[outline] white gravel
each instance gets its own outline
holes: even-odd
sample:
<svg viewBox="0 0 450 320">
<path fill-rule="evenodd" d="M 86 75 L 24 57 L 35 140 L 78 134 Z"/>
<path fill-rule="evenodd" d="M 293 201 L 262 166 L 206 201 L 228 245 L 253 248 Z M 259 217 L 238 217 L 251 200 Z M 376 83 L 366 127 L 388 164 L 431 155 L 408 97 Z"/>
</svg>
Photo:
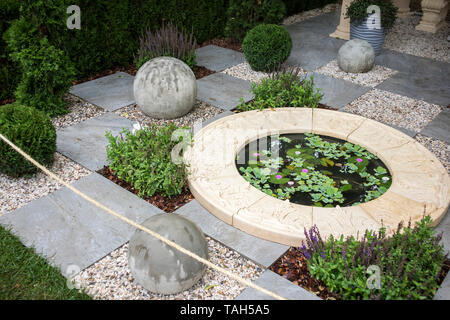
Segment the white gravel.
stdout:
<svg viewBox="0 0 450 320">
<path fill-rule="evenodd" d="M 127 243 L 96 263 L 82 271 L 74 277 L 74 281 L 90 295 L 95 299 L 102 300 L 193 300 L 228 300 L 233 299 L 246 288 L 236 281 L 229 278 L 220 273 L 208 268 L 202 279 L 190 289 L 180 293 L 171 295 L 164 295 L 152 293 L 145 289 L 135 281 L 129 270 L 127 257 L 128 243 Z M 209 251 L 209 260 L 213 263 L 227 269 L 244 278 L 252 281 L 256 279 L 264 270 L 250 261 L 242 257 L 236 252 L 231 250 L 214 240 L 207 238 Z"/>
<path fill-rule="evenodd" d="M 345 80 L 361 85 L 372 87 L 374 87 L 393 76 L 397 71 L 388 68 L 380 65 L 374 65 L 373 69 L 368 72 L 364 73 L 348 73 L 340 69 L 338 65 L 337 60 L 333 60 L 326 65 L 325 65 L 317 69 L 316 72 L 325 75 Z"/>
<path fill-rule="evenodd" d="M 64 95 L 63 100 L 68 103 L 69 113 L 58 117 L 52 118 L 52 121 L 56 129 L 67 127 L 83 121 L 101 114 L 105 112 L 103 109 L 96 106 L 74 95 L 68 93 Z"/>
<path fill-rule="evenodd" d="M 450 146 L 444 141 L 419 134 L 418 133 L 415 137 L 416 140 L 423 145 L 435 155 L 441 162 L 447 170 L 450 175 Z"/>
<path fill-rule="evenodd" d="M 234 77 L 253 82 L 258 83 L 264 78 L 266 78 L 270 75 L 269 73 L 254 71 L 254 69 L 253 71 L 247 61 L 243 63 L 239 64 L 229 68 L 222 71 L 221 72 Z"/>
<path fill-rule="evenodd" d="M 416 30 L 415 27 L 419 24 L 421 17 L 417 15 L 412 15 L 404 19 L 397 19 L 396 23 L 392 29 L 387 34 L 383 47 L 389 49 L 413 55 L 446 62 L 450 62 L 450 41 L 446 40 L 450 32 L 450 25 L 449 23 L 435 34 Z"/>
<path fill-rule="evenodd" d="M 193 127 L 195 122 L 200 120 L 205 121 L 224 111 L 219 108 L 213 106 L 205 102 L 202 102 L 198 100 L 193 110 L 187 114 L 179 118 L 169 120 L 163 119 L 158 119 L 150 117 L 141 112 L 138 106 L 135 104 L 125 107 L 115 111 L 115 113 L 121 116 L 136 122 L 138 122 L 142 125 L 149 125 L 155 124 L 159 126 L 164 125 L 169 123 L 173 123 L 177 126 L 180 127 L 184 126 Z"/>
<path fill-rule="evenodd" d="M 376 89 L 372 90 L 345 106 L 342 110 L 382 122 L 394 125 L 417 132 L 424 128 L 427 124 L 443 110 L 443 107 L 433 104 L 388 92 Z"/>
<path fill-rule="evenodd" d="M 19 208 L 60 188 L 63 186 L 40 171 L 30 178 L 12 178 L 4 174 L 0 174 L 0 215 Z M 90 174 L 91 172 L 78 164 L 58 153 L 55 153 L 55 161 L 50 169 L 54 173 L 60 177 L 66 182 L 70 183 Z"/>
<path fill-rule="evenodd" d="M 339 4 L 329 4 L 324 7 L 302 12 L 298 14 L 290 16 L 284 19 L 283 23 L 281 24 L 286 25 L 290 25 L 294 23 L 300 22 L 320 15 L 326 13 L 334 11 L 340 8 L 342 6 Z"/>
</svg>

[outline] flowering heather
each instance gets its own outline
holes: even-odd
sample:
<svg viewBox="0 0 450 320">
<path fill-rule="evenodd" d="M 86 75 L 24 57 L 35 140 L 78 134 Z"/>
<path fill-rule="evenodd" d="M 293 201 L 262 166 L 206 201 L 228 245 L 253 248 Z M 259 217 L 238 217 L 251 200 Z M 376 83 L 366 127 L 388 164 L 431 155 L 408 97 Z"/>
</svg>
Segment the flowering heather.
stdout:
<svg viewBox="0 0 450 320">
<path fill-rule="evenodd" d="M 192 32 L 187 32 L 170 23 L 168 24 L 163 24 L 159 30 L 152 32 L 149 28 L 145 31 L 140 39 L 140 46 L 137 57 L 135 59 L 137 68 L 139 68 L 146 62 L 151 59 L 162 56 L 168 56 L 176 58 L 183 61 L 192 69 L 195 64 L 196 54 L 195 56 L 196 40 Z"/>
<path fill-rule="evenodd" d="M 442 235 L 435 235 L 431 226 L 432 219 L 426 216 L 412 228 L 411 221 L 405 228 L 401 222 L 391 237 L 386 236 L 386 231 L 383 227 L 377 232 L 366 230 L 362 239 L 351 237 L 345 239 L 342 235 L 339 239 L 332 236 L 325 242 L 321 238 L 317 226 L 313 226 L 309 231 L 305 229 L 305 241 L 299 249 L 308 261 L 308 266 L 312 276 L 324 282 L 332 292 L 339 294 L 345 299 L 432 299 L 438 287 L 437 279 L 447 257 L 444 253 L 443 247 L 440 243 Z M 370 274 L 366 272 L 370 266 L 378 266 L 380 270 L 381 289 L 370 289 L 367 285 Z"/>
</svg>

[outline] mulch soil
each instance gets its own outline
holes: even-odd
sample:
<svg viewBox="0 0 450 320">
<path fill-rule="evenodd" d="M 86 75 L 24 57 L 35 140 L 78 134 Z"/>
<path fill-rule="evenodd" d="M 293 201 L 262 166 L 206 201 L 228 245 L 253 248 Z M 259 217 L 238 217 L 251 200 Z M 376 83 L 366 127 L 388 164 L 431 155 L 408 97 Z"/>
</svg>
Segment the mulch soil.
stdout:
<svg viewBox="0 0 450 320">
<path fill-rule="evenodd" d="M 198 66 L 194 66 L 194 70 L 193 71 L 196 78 L 196 79 L 200 79 L 211 74 L 215 73 L 215 71 L 210 70 L 204 67 Z"/>
<path fill-rule="evenodd" d="M 157 207 L 167 213 L 171 213 L 185 204 L 189 202 L 194 199 L 193 195 L 188 190 L 177 196 L 170 198 L 157 194 L 150 196 L 145 196 L 140 198 L 146 201 Z M 118 178 L 114 173 L 108 166 L 104 166 L 103 169 L 98 170 L 98 173 L 120 186 L 129 191 L 137 195 L 139 192 L 128 183 Z"/>
<path fill-rule="evenodd" d="M 202 47 L 208 45 L 214 45 L 233 50 L 240 52 L 242 52 L 242 47 L 241 43 L 234 40 L 232 40 L 224 38 L 214 38 L 216 39 L 211 39 L 203 42 L 199 47 Z"/>
<path fill-rule="evenodd" d="M 323 282 L 312 277 L 309 272 L 306 259 L 298 248 L 291 247 L 284 256 L 277 260 L 269 269 L 297 285 L 298 285 L 318 296 L 323 299 L 330 300 L 339 300 L 341 299 L 339 295 L 331 292 Z"/>
<path fill-rule="evenodd" d="M 291 247 L 286 253 L 286 254 L 277 260 L 269 269 L 297 285 L 298 285 L 311 292 L 323 299 L 328 300 L 341 300 L 340 294 L 332 293 L 323 282 L 312 277 L 307 266 L 307 260 L 298 248 Z M 439 274 L 438 281 L 439 286 L 443 282 L 450 269 L 450 261 L 448 258 L 444 263 L 444 264 Z"/>
</svg>

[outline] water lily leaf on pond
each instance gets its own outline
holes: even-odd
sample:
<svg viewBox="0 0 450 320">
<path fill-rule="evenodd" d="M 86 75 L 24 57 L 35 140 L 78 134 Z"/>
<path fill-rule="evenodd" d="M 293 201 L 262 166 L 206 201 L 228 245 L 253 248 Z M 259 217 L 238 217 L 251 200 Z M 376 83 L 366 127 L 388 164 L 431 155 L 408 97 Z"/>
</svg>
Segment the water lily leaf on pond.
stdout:
<svg viewBox="0 0 450 320">
<path fill-rule="evenodd" d="M 258 165 L 258 161 L 254 160 L 249 160 L 248 163 L 249 166 L 252 167 L 257 167 Z"/>
<path fill-rule="evenodd" d="M 289 180 L 289 178 L 285 178 L 283 173 L 281 172 L 277 172 L 279 173 L 272 174 L 269 179 L 269 182 L 275 184 L 284 184 L 288 182 Z"/>
<path fill-rule="evenodd" d="M 352 185 L 350 184 L 346 184 L 342 185 L 339 189 L 339 191 L 343 192 L 348 191 L 352 189 Z"/>
<path fill-rule="evenodd" d="M 324 174 L 325 175 L 333 175 L 333 173 L 327 170 L 321 170 L 320 172 Z"/>
<path fill-rule="evenodd" d="M 291 148 L 293 149 L 289 149 L 286 154 L 291 157 L 294 158 L 302 157 L 302 149 L 296 148 Z"/>
</svg>

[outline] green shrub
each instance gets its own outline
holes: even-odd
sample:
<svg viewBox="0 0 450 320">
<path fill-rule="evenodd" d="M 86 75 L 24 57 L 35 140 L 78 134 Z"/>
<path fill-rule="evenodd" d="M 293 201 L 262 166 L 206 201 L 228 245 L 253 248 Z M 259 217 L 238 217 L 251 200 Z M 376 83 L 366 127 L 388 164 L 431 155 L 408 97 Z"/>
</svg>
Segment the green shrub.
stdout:
<svg viewBox="0 0 450 320">
<path fill-rule="evenodd" d="M 171 151 L 180 143 L 180 139 L 171 139 L 174 133 L 178 128 L 173 124 L 164 126 L 158 127 L 159 126 L 146 127 L 134 133 L 126 129 L 122 131 L 121 136 L 115 137 L 108 131 L 106 135 L 109 141 L 107 148 L 107 157 L 111 162 L 109 166 L 119 178 L 129 183 L 143 196 L 151 196 L 156 193 L 164 196 L 171 197 L 182 193 L 186 188 L 186 173 L 184 165 L 174 163 L 171 158 Z"/>
<path fill-rule="evenodd" d="M 377 232 L 367 230 L 362 240 L 358 240 L 353 237 L 348 237 L 345 241 L 342 235 L 338 240 L 331 236 L 326 242 L 322 240 L 318 229 L 314 226 L 308 233 L 305 228 L 306 242 L 300 249 L 308 260 L 309 271 L 312 276 L 324 282 L 332 292 L 340 294 L 344 299 L 404 299 L 413 300 L 432 299 L 438 287 L 437 281 L 439 273 L 445 261 L 443 246 L 439 244 L 442 235 L 434 235 L 431 218 L 427 215 L 413 227 L 409 226 L 403 227 L 401 223 L 392 236 L 386 237 L 386 228 L 382 228 Z M 372 282 L 368 270 L 369 266 L 373 268 L 379 268 L 381 284 Z M 373 285 L 371 290 L 368 285 L 368 281 Z"/>
<path fill-rule="evenodd" d="M 242 48 L 246 58 L 252 68 L 257 71 L 272 71 L 287 59 L 292 49 L 292 41 L 289 34 L 285 28 L 274 24 L 260 24 L 249 31 L 243 41 Z"/>
<path fill-rule="evenodd" d="M 173 57 L 181 60 L 187 64 L 192 69 L 194 68 L 196 60 L 196 55 L 195 51 L 197 43 L 192 33 L 187 32 L 170 23 L 166 25 L 165 24 L 153 34 L 148 28 L 140 40 L 140 47 L 136 61 L 136 67 L 139 68 L 147 61 L 156 57 L 167 56 Z"/>
<path fill-rule="evenodd" d="M 225 28 L 225 36 L 231 39 L 235 39 L 241 41 L 245 36 L 248 31 L 257 25 L 262 23 L 269 24 L 276 24 L 281 23 L 286 14 L 286 9 L 284 3 L 280 0 L 230 0 L 230 4 L 227 10 L 227 20 Z"/>
<path fill-rule="evenodd" d="M 49 117 L 43 112 L 31 107 L 28 107 L 17 104 L 11 104 L 0 107 L 0 133 L 10 140 L 37 161 L 47 167 L 53 163 L 54 155 L 56 148 L 56 134 L 55 129 Z M 0 140 L 0 172 L 16 177 L 33 174 L 39 170 L 36 167 L 9 146 L 4 142 Z"/>
<path fill-rule="evenodd" d="M 314 86 L 313 78 L 308 79 L 299 75 L 300 69 L 296 68 L 290 68 L 288 69 L 282 69 L 273 73 L 270 77 L 263 79 L 260 84 L 252 83 L 252 88 L 251 90 L 255 97 L 253 102 L 245 103 L 241 100 L 241 104 L 236 107 L 239 111 L 260 110 L 267 108 L 298 107 L 317 107 L 323 95 L 320 93 L 321 89 L 315 89 Z"/>
<path fill-rule="evenodd" d="M 51 116 L 64 114 L 68 112 L 66 104 L 62 99 L 63 95 L 68 91 L 75 76 L 75 70 L 68 56 L 62 51 L 49 44 L 47 38 L 42 38 L 37 45 L 33 45 L 16 53 L 12 53 L 11 57 L 21 65 L 22 73 L 22 77 L 20 82 L 16 91 L 16 101 L 21 104 L 34 107 L 45 112 Z"/>
</svg>

